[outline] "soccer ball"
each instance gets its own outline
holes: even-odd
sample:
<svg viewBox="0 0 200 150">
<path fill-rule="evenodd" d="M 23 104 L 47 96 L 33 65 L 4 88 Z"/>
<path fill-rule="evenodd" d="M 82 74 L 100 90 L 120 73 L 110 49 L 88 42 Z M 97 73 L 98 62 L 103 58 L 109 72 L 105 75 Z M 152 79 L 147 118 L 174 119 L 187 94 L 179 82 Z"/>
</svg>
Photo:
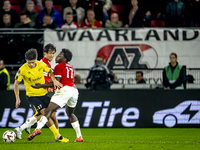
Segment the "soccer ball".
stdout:
<svg viewBox="0 0 200 150">
<path fill-rule="evenodd" d="M 16 138 L 16 136 L 15 132 L 14 132 L 10 130 L 6 130 L 8 131 L 4 132 L 3 136 L 3 140 L 8 143 L 12 143 L 15 142 Z"/>
</svg>

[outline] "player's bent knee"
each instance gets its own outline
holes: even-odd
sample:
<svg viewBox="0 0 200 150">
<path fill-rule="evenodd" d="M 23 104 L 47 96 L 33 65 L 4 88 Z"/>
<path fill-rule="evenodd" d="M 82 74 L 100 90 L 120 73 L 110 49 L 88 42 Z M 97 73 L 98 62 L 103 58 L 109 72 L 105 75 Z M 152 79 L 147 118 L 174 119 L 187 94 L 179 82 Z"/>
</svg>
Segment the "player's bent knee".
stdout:
<svg viewBox="0 0 200 150">
<path fill-rule="evenodd" d="M 56 112 L 54 112 L 51 114 L 51 118 L 54 120 L 56 120 Z"/>
<path fill-rule="evenodd" d="M 38 122 L 40 120 L 41 116 L 40 114 L 39 116 L 35 116 L 35 117 L 37 120 Z"/>
<path fill-rule="evenodd" d="M 50 118 L 53 112 L 51 109 L 46 109 L 45 112 L 45 116 L 48 118 Z"/>
<path fill-rule="evenodd" d="M 73 115 L 73 113 L 67 113 L 67 115 L 70 119 Z"/>
</svg>

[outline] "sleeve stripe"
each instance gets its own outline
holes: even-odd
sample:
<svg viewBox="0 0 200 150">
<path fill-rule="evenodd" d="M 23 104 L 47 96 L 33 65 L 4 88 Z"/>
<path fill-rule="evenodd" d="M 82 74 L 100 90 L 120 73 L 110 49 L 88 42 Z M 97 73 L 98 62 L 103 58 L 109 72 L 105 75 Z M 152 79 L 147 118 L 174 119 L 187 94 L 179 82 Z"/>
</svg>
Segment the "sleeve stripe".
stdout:
<svg viewBox="0 0 200 150">
<path fill-rule="evenodd" d="M 63 77 L 60 75 L 55 75 L 55 77 Z"/>
<path fill-rule="evenodd" d="M 17 77 L 16 75 L 15 80 L 18 80 L 18 76 Z"/>
<path fill-rule="evenodd" d="M 48 76 L 48 73 L 44 72 L 43 73 L 44 76 Z"/>
</svg>

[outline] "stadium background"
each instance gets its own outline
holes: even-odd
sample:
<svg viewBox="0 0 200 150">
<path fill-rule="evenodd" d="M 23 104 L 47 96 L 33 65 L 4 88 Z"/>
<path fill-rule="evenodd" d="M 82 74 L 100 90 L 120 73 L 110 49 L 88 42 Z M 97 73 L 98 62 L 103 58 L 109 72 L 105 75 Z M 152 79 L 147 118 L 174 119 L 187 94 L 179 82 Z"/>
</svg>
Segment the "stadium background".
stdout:
<svg viewBox="0 0 200 150">
<path fill-rule="evenodd" d="M 200 59 L 199 45 L 200 39 L 199 28 L 146 28 L 130 28 L 108 29 L 102 28 L 94 30 L 88 29 L 84 30 L 80 29 L 69 31 L 63 31 L 63 29 L 49 30 L 37 29 L 31 28 L 27 29 L 23 28 L 13 29 L 0 29 L 0 37 L 1 53 L 0 58 L 4 59 L 6 66 L 11 76 L 11 91 L 0 91 L 0 127 L 15 127 L 20 125 L 33 114 L 27 102 L 25 94 L 25 87 L 20 83 L 20 96 L 23 102 L 19 110 L 14 109 L 15 99 L 13 89 L 14 77 L 19 67 L 25 62 L 24 57 L 24 53 L 30 48 L 37 48 L 40 60 L 43 56 L 42 50 L 45 44 L 52 43 L 57 47 L 57 55 L 61 48 L 65 47 L 70 49 L 73 53 L 73 59 L 71 63 L 75 70 L 75 74 L 81 74 L 81 84 L 76 84 L 80 92 L 79 102 L 76 110 L 77 116 L 80 116 L 80 121 L 81 127 L 90 127 L 94 128 L 103 127 L 191 127 L 197 127 L 200 123 L 200 107 L 198 95 L 198 91 L 200 88 L 200 70 L 198 66 Z M 84 86 L 90 67 L 94 64 L 94 60 L 97 54 L 103 55 L 106 60 L 106 65 L 117 75 L 118 83 L 112 85 L 110 91 L 90 91 Z M 195 81 L 191 84 L 185 84 L 185 90 L 172 90 L 168 91 L 164 90 L 162 83 L 162 69 L 169 64 L 169 55 L 172 51 L 178 54 L 178 63 L 184 66 L 184 78 L 189 74 L 195 77 Z M 57 114 L 59 119 L 60 127 L 69 127 L 68 118 L 65 113 L 64 109 L 60 109 Z M 135 73 L 140 70 L 144 72 L 144 78 L 148 84 L 142 85 L 137 85 L 135 79 Z M 152 2 L 145 0 L 139 2 L 141 7 L 143 3 L 152 8 L 158 1 Z M 58 10 L 58 4 L 62 1 L 56 1 L 53 6 Z M 12 1 L 13 7 L 16 10 L 18 3 Z M 23 0 L 19 3 L 24 6 L 25 4 Z M 53 60 L 52 65 L 56 66 Z M 114 11 L 112 6 L 111 13 Z"/>
<path fill-rule="evenodd" d="M 12 29 L 7 31 L 1 30 L 0 34 L 2 39 L 1 44 L 6 53 L 4 57 L 9 63 L 6 64 L 11 76 L 11 91 L 0 91 L 0 104 L 0 127 L 9 127 L 13 128 L 21 125 L 27 119 L 33 115 L 33 113 L 28 104 L 26 98 L 23 84 L 20 85 L 20 96 L 22 100 L 22 104 L 18 110 L 14 109 L 15 99 L 13 89 L 14 76 L 21 63 L 23 63 L 23 54 L 27 49 L 33 47 L 38 49 L 40 59 L 42 56 L 42 47 L 48 43 L 53 43 L 57 48 L 57 54 L 62 47 L 67 47 L 73 51 L 74 58 L 71 63 L 77 73 L 81 75 L 81 84 L 77 84 L 80 94 L 79 101 L 75 113 L 79 117 L 81 127 L 90 128 L 101 128 L 106 127 L 113 128 L 137 127 L 135 128 L 158 127 L 198 127 L 200 123 L 200 102 L 198 94 L 199 84 L 199 71 L 198 67 L 200 54 L 198 50 L 199 44 L 199 29 L 168 29 L 146 28 L 144 29 L 129 29 L 111 30 L 99 29 L 95 31 L 89 30 L 77 30 L 68 32 L 59 30 L 55 31 L 49 30 L 25 30 L 27 29 L 16 30 Z M 107 66 L 109 58 L 113 55 L 107 55 L 107 51 L 114 51 L 115 46 L 123 48 L 121 49 L 132 48 L 139 48 L 140 55 L 132 54 L 126 55 L 129 62 L 133 61 L 135 58 L 139 57 L 139 63 L 147 64 L 145 68 L 134 67 L 132 68 L 124 66 L 123 58 L 120 52 L 115 59 L 118 60 L 113 63 L 113 72 L 117 74 L 119 82 L 118 84 L 113 84 L 110 91 L 91 91 L 86 89 L 84 85 L 88 72 L 89 68 L 93 65 L 95 56 L 99 53 L 107 56 Z M 186 67 L 185 74 L 192 74 L 195 78 L 195 84 L 187 84 L 185 90 L 173 90 L 167 91 L 163 89 L 162 82 L 162 67 L 168 64 L 169 59 L 168 56 L 174 50 L 178 56 L 178 62 Z M 166 121 L 164 117 L 153 118 L 154 114 L 158 111 L 175 108 L 185 102 L 187 103 L 177 109 L 175 113 L 169 112 L 165 116 L 170 115 L 175 116 Z M 57 115 L 60 127 L 71 127 L 67 116 L 64 109 L 59 109 Z M 141 70 L 144 72 L 144 77 L 148 82 L 144 85 L 137 85 L 134 80 L 136 71 Z M 158 124 L 155 120 L 163 120 Z M 112 40 L 111 42 L 107 36 L 111 36 Z M 134 39 L 132 33 L 136 33 Z M 15 53 L 11 55 L 11 51 Z M 17 58 L 18 55 L 22 58 Z M 74 35 L 72 39 L 69 38 Z M 108 45 L 115 45 L 110 47 Z M 119 34 L 118 38 L 116 34 Z"/>
</svg>

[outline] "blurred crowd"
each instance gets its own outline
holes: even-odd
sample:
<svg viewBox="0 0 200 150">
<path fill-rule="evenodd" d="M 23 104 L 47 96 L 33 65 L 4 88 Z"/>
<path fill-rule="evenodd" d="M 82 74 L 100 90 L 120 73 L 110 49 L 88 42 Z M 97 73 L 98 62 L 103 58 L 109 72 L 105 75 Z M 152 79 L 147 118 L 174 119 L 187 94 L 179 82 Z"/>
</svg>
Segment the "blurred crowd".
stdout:
<svg viewBox="0 0 200 150">
<path fill-rule="evenodd" d="M 82 28 L 91 28 L 93 29 L 105 27 L 106 28 L 119 28 L 123 27 L 127 28 L 140 27 L 200 27 L 200 0 L 131 0 L 63 0 L 1 0 L 0 21 L 0 28 L 53 28 L 51 29 L 59 28 L 71 29 Z"/>
</svg>

